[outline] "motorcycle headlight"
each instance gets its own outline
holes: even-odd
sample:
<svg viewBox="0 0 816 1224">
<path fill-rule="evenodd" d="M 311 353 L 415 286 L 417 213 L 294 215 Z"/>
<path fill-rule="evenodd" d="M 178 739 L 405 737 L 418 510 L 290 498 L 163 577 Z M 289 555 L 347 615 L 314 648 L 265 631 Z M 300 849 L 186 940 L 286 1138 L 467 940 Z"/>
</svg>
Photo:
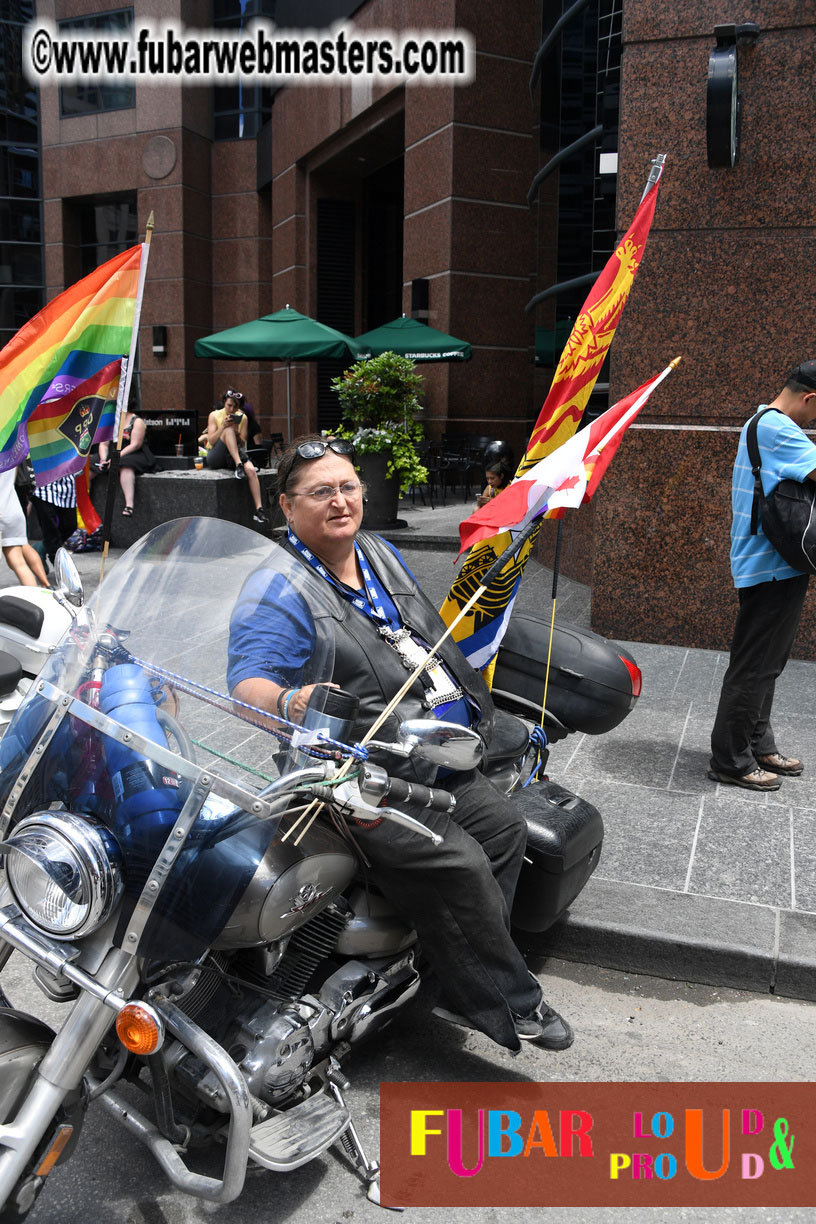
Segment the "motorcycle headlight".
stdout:
<svg viewBox="0 0 816 1224">
<path fill-rule="evenodd" d="M 90 934 L 107 920 L 118 901 L 122 891 L 121 858 L 115 841 L 105 827 L 90 819 L 67 812 L 46 811 L 32 814 L 21 821 L 2 847 L 6 857 L 6 872 L 9 886 L 19 907 L 33 924 L 57 939 L 72 939 Z"/>
</svg>

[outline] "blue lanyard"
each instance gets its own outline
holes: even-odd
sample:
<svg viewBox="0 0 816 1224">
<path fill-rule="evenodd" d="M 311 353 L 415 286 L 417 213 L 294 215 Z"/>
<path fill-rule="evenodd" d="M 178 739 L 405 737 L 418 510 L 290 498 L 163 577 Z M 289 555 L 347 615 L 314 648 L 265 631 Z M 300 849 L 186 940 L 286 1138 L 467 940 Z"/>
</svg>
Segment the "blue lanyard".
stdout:
<svg viewBox="0 0 816 1224">
<path fill-rule="evenodd" d="M 363 595 L 336 578 L 290 529 L 288 533 L 288 540 L 305 561 L 345 599 L 370 619 L 378 623 L 386 625 L 394 632 L 403 626 L 397 607 L 381 583 L 357 542 L 354 543 L 356 557 L 363 575 Z"/>
</svg>

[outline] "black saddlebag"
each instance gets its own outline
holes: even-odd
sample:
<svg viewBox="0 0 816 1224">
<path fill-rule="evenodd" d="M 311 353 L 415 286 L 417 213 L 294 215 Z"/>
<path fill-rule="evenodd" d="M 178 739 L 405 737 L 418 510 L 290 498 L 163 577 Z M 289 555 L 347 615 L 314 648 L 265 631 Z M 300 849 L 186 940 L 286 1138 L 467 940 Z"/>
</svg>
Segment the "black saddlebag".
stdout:
<svg viewBox="0 0 816 1224">
<path fill-rule="evenodd" d="M 604 830 L 601 815 L 592 805 L 554 782 L 543 781 L 516 792 L 511 801 L 520 806 L 528 825 L 527 849 L 517 888 L 511 917 L 513 926 L 528 932 L 543 932 L 560 917 L 583 888 L 599 861 Z"/>
<path fill-rule="evenodd" d="M 551 743 L 574 731 L 595 734 L 605 733 L 619 724 L 633 708 L 640 692 L 641 680 L 640 672 L 632 656 L 620 646 L 586 629 L 556 623 L 554 628 L 549 681 L 547 689 L 545 728 Z M 521 717 L 540 722 L 550 631 L 550 622 L 529 614 L 517 614 L 512 617 L 498 653 L 492 688 L 492 696 L 497 706 Z"/>
</svg>

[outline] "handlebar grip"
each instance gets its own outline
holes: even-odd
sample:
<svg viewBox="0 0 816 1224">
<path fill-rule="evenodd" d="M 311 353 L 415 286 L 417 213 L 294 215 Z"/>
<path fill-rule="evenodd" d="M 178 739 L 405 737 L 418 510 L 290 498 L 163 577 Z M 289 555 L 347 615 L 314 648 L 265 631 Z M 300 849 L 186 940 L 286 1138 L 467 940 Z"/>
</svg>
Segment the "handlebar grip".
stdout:
<svg viewBox="0 0 816 1224">
<path fill-rule="evenodd" d="M 394 804 L 407 803 L 415 803 L 426 809 L 447 813 L 454 809 L 456 802 L 455 796 L 446 791 L 410 782 L 390 776 L 381 807 L 386 797 Z"/>
</svg>

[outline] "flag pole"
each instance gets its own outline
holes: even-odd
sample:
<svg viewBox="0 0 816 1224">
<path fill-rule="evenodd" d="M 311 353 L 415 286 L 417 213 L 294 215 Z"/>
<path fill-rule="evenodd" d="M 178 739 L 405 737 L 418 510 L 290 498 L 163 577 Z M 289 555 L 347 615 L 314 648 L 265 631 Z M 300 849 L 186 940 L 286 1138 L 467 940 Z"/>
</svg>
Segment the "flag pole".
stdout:
<svg viewBox="0 0 816 1224">
<path fill-rule="evenodd" d="M 559 519 L 554 560 L 554 566 L 552 592 L 552 604 L 551 621 L 541 709 L 539 725 L 543 728 L 545 718 L 547 693 L 551 662 L 552 647 L 554 638 L 554 630 L 558 574 L 562 533 L 563 519 Z M 678 356 L 672 360 L 663 372 L 660 381 L 680 365 L 682 358 Z M 665 155 L 658 155 L 662 160 Z M 656 381 L 654 386 L 659 385 Z"/>
<path fill-rule="evenodd" d="M 649 175 L 639 203 L 641 204 L 648 194 L 658 183 L 663 170 L 667 154 L 659 153 L 651 159 Z M 554 603 L 556 597 L 563 527 L 563 519 L 559 519 L 554 556 L 552 598 Z M 545 694 L 546 692 L 546 677 L 545 679 Z"/>
<path fill-rule="evenodd" d="M 649 191 L 656 185 L 660 178 L 666 159 L 666 154 L 659 153 L 651 161 L 651 168 L 640 202 L 642 203 Z"/>
<path fill-rule="evenodd" d="M 547 693 L 551 662 L 552 647 L 554 638 L 554 628 L 557 590 L 563 529 L 563 518 L 559 518 L 558 522 L 553 567 L 553 578 L 551 596 L 552 603 L 550 628 L 542 700 L 542 705 L 539 725 L 543 727 L 545 714 Z"/>
<path fill-rule="evenodd" d="M 108 480 L 103 517 L 103 543 L 100 568 L 99 583 L 103 580 L 106 560 L 108 555 L 110 535 L 125 417 L 132 378 L 139 328 L 141 309 L 148 260 L 154 224 L 154 213 L 151 209 L 146 225 L 143 257 L 140 261 L 139 277 L 132 329 L 130 350 L 127 358 L 122 360 L 125 374 L 124 383 L 120 380 L 114 431 L 116 436 L 116 445 L 111 454 L 111 462 L 108 471 Z"/>
<path fill-rule="evenodd" d="M 551 385 L 516 473 L 517 480 L 574 434 L 576 425 L 582 415 L 625 304 L 649 234 L 657 198 L 657 190 L 667 158 L 664 152 L 651 157 L 645 188 L 631 224 L 602 269 L 580 312 L 557 364 Z M 457 638 L 466 656 L 478 661 L 489 687 L 494 660 L 528 556 L 532 553 L 535 537 L 531 537 L 525 553 L 518 558 L 511 591 L 508 573 L 504 588 L 508 593 L 494 599 L 489 607 L 477 608 L 480 619 L 479 642 L 460 625 Z M 486 561 L 486 541 L 484 537 L 472 548 L 464 572 L 455 579 L 441 609 L 444 621 L 454 617 Z M 500 549 L 508 538 L 504 528 L 494 546 Z M 627 241 L 639 257 L 635 260 L 625 246 Z M 624 264 L 630 269 L 626 276 L 620 275 Z"/>
</svg>

